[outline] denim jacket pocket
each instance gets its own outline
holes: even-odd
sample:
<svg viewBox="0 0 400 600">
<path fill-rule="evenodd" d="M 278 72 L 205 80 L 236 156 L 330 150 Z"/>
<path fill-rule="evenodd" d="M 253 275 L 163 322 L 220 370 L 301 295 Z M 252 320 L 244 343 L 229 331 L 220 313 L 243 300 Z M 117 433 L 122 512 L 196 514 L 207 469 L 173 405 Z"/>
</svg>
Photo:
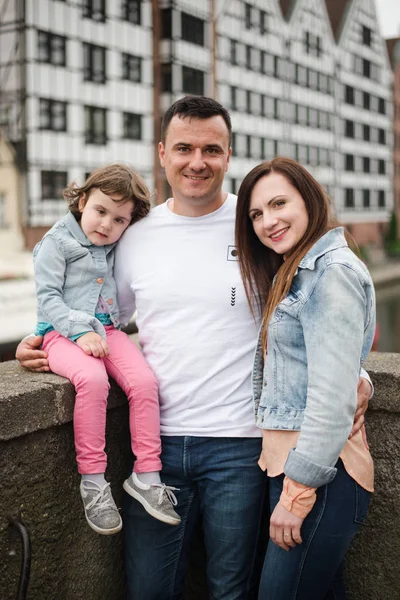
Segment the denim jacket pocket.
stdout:
<svg viewBox="0 0 400 600">
<path fill-rule="evenodd" d="M 368 509 L 372 494 L 363 488 L 354 480 L 355 490 L 355 511 L 354 522 L 359 524 L 363 524 L 365 520 L 367 515 Z"/>
</svg>

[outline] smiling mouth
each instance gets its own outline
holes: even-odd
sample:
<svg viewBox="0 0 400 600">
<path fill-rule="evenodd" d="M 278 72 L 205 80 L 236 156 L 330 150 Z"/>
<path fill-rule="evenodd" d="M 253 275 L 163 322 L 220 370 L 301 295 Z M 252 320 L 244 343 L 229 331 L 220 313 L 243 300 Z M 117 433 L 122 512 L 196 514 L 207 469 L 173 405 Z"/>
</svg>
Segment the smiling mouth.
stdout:
<svg viewBox="0 0 400 600">
<path fill-rule="evenodd" d="M 96 231 L 97 234 L 102 237 L 107 238 L 108 236 L 100 232 Z"/>
<path fill-rule="evenodd" d="M 280 240 L 285 234 L 288 231 L 289 227 L 287 227 L 275 232 L 269 236 L 272 241 L 280 241 Z"/>
<path fill-rule="evenodd" d="M 199 176 L 183 175 L 187 178 L 191 180 L 198 181 L 204 181 L 209 178 L 207 177 L 209 176 Z"/>
</svg>

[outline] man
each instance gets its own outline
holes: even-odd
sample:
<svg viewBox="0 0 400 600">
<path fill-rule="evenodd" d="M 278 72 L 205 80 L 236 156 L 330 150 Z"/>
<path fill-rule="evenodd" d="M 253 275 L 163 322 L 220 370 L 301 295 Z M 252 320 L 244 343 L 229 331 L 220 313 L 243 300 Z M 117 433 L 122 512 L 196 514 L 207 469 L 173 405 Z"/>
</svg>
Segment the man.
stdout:
<svg viewBox="0 0 400 600">
<path fill-rule="evenodd" d="M 202 97 L 186 97 L 174 103 L 164 116 L 159 152 L 160 160 L 172 189 L 172 198 L 151 211 L 149 216 L 129 229 L 119 244 L 115 271 L 122 322 L 127 322 L 136 307 L 140 342 L 145 356 L 156 374 L 160 388 L 163 478 L 166 484 L 177 487 L 178 511 L 182 520 L 180 527 L 170 527 L 150 518 L 137 502 L 129 502 L 125 520 L 128 599 L 158 600 L 179 598 L 182 592 L 191 537 L 198 518 L 201 513 L 207 554 L 207 576 L 210 596 L 215 600 L 242 600 L 248 597 L 250 578 L 254 562 L 266 478 L 257 464 L 261 449 L 261 436 L 254 424 L 251 384 L 251 370 L 258 328 L 249 310 L 240 276 L 234 244 L 235 196 L 222 192 L 222 185 L 231 155 L 231 122 L 228 112 L 213 99 Z M 16 355 L 23 365 L 38 370 L 48 370 L 45 354 L 31 349 L 41 340 L 35 339 L 21 343 Z M 359 396 L 367 398 L 371 389 L 365 381 Z"/>
</svg>

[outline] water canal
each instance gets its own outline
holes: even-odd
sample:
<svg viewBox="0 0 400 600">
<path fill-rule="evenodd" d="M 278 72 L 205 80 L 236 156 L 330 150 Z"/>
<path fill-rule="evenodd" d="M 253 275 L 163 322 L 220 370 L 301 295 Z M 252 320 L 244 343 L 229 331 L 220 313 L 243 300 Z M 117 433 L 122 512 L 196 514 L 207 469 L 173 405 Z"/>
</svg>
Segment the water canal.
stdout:
<svg viewBox="0 0 400 600">
<path fill-rule="evenodd" d="M 377 321 L 379 330 L 379 334 L 377 350 L 384 352 L 395 352 L 400 353 L 400 281 L 389 286 L 376 289 L 377 309 Z"/>
</svg>

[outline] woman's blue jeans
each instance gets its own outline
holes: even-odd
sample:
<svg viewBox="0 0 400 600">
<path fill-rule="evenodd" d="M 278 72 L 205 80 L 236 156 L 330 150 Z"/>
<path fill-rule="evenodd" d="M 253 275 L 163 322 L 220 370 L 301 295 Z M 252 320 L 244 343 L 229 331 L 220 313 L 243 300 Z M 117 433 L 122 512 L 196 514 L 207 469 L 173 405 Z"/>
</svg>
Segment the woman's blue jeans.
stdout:
<svg viewBox="0 0 400 600">
<path fill-rule="evenodd" d="M 353 538 L 366 516 L 371 494 L 361 487 L 347 473 L 340 458 L 336 466 L 338 470 L 333 482 L 317 489 L 317 500 L 312 510 L 304 521 L 301 530 L 303 543 L 286 552 L 271 541 L 269 542 L 262 573 L 258 600 L 345 600 L 346 596 L 343 579 L 343 558 Z M 280 498 L 284 475 L 269 479 L 270 506 L 272 512 Z"/>
<path fill-rule="evenodd" d="M 164 436 L 162 440 L 162 481 L 179 489 L 176 493 L 178 504 L 176 508 L 182 519 L 180 527 L 167 525 L 149 516 L 138 502 L 128 497 L 124 521 L 126 548 L 127 600 L 175 600 L 182 597 L 192 535 L 201 514 L 207 557 L 207 578 L 210 600 L 246 600 L 249 596 L 250 582 L 256 555 L 261 513 L 266 485 L 266 477 L 257 464 L 261 449 L 261 438 L 213 438 Z"/>
</svg>

